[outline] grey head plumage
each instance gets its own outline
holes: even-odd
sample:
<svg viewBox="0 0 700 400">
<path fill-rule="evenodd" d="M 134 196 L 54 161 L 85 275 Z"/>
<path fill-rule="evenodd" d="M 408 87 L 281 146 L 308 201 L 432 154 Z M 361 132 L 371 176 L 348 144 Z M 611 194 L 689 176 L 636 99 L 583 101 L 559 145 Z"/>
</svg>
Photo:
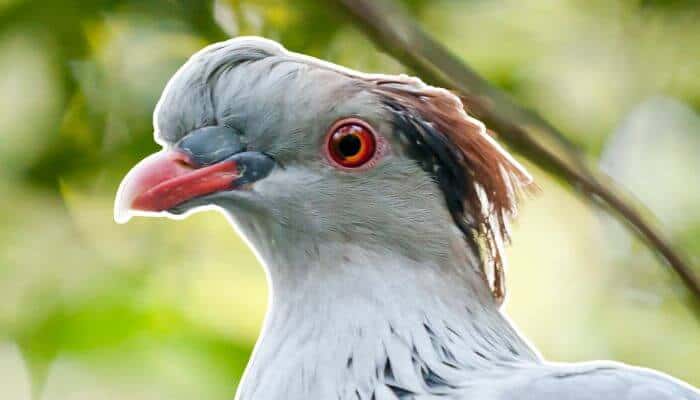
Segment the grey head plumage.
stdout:
<svg viewBox="0 0 700 400">
<path fill-rule="evenodd" d="M 139 163 L 124 180 L 116 197 L 115 216 L 121 222 L 133 215 L 183 216 L 197 210 L 214 208 L 223 212 L 255 250 L 268 273 L 273 295 L 265 326 L 238 393 L 239 399 L 302 398 L 402 399 L 531 398 L 630 399 L 626 386 L 609 382 L 608 375 L 646 384 L 677 396 L 660 398 L 696 398 L 691 389 L 653 373 L 654 379 L 625 367 L 576 367 L 546 364 L 497 309 L 503 294 L 503 245 L 508 239 L 508 220 L 515 214 L 518 194 L 531 185 L 531 177 L 496 143 L 482 123 L 466 114 L 458 97 L 446 90 L 432 87 L 413 77 L 361 73 L 288 51 L 275 42 L 259 38 L 238 38 L 209 46 L 192 57 L 169 82 L 154 112 L 155 138 L 164 150 Z M 568 396 L 575 385 L 562 385 L 567 374 L 584 377 L 577 383 L 599 382 L 600 390 L 581 397 Z M 526 387 L 535 397 L 522 397 Z"/>
<path fill-rule="evenodd" d="M 473 253 L 500 271 L 504 262 L 500 248 L 507 235 L 507 219 L 515 210 L 517 191 L 530 183 L 530 177 L 487 133 L 482 123 L 464 113 L 460 100 L 448 91 L 428 86 L 416 78 L 361 73 L 287 51 L 275 42 L 254 38 L 240 38 L 211 46 L 196 54 L 171 80 L 160 101 L 154 116 L 156 140 L 165 146 L 174 144 L 192 131 L 209 126 L 224 126 L 240 134 L 247 148 L 261 150 L 297 173 L 296 178 L 317 181 L 319 197 L 304 199 L 310 191 L 278 193 L 288 198 L 270 203 L 274 208 L 293 207 L 316 210 L 313 214 L 273 209 L 274 218 L 300 231 L 316 227 L 318 236 L 349 234 L 363 228 L 375 233 L 371 236 L 356 235 L 383 245 L 390 239 L 401 245 L 423 238 L 433 228 L 443 231 L 443 217 L 434 215 L 446 207 Z M 319 149 L 324 135 L 334 121 L 354 115 L 370 123 L 389 144 L 390 155 L 371 170 L 355 173 L 329 168 Z M 341 207 L 346 213 L 320 212 L 324 209 Z M 203 203 L 203 199 L 183 205 L 188 209 Z M 317 201 L 312 208 L 292 202 Z M 440 252 L 444 242 L 435 249 L 427 248 L 432 252 Z M 222 196 L 208 200 L 223 201 Z M 396 207 L 401 202 L 409 207 Z"/>
</svg>

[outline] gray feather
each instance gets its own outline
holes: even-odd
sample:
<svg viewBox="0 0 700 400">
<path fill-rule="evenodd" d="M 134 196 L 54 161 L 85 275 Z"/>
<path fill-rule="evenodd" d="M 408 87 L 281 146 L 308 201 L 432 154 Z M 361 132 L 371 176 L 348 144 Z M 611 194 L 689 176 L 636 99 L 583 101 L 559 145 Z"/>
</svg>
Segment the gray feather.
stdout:
<svg viewBox="0 0 700 400">
<path fill-rule="evenodd" d="M 499 394 L 498 399 L 506 400 L 540 400 L 559 399 L 582 400 L 695 400 L 700 399 L 700 394 L 687 385 L 662 374 L 644 369 L 630 367 L 614 363 L 586 363 L 580 364 L 547 366 L 542 370 L 535 368 L 530 371 L 522 371 L 527 378 L 511 379 L 501 383 L 505 388 Z"/>
</svg>

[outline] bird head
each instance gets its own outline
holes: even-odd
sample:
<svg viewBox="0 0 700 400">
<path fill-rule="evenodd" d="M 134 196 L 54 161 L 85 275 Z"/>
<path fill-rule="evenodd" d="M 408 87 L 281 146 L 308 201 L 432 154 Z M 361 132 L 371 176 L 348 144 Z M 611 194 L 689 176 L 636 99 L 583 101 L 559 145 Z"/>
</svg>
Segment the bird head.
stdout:
<svg viewBox="0 0 700 400">
<path fill-rule="evenodd" d="M 247 37 L 214 44 L 193 55 L 169 81 L 154 113 L 155 139 L 164 149 L 137 164 L 123 180 L 116 198 L 115 219 L 124 223 L 133 215 L 182 216 L 206 207 L 222 210 L 264 259 L 294 250 L 309 254 L 325 243 L 351 243 L 359 247 L 388 249 L 415 260 L 443 256 L 456 246 L 471 249 L 479 260 L 490 259 L 501 264 L 500 244 L 507 236 L 507 220 L 515 211 L 518 190 L 530 183 L 530 177 L 490 136 L 482 123 L 466 114 L 458 97 L 446 90 L 428 86 L 415 78 L 361 73 L 286 50 L 277 43 L 264 39 Z"/>
</svg>

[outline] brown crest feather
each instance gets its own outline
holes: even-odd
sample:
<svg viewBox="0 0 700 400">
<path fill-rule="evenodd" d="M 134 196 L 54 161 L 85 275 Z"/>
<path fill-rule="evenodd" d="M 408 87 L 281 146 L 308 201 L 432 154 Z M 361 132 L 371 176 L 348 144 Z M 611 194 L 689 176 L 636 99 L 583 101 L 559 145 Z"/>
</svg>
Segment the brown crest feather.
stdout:
<svg viewBox="0 0 700 400">
<path fill-rule="evenodd" d="M 522 190 L 533 187 L 530 175 L 494 140 L 481 122 L 467 115 L 460 99 L 455 95 L 447 90 L 426 85 L 417 79 L 402 76 L 395 80 L 384 79 L 375 81 L 377 91 L 381 94 L 387 96 L 430 124 L 447 140 L 463 176 L 468 180 L 461 188 L 460 198 L 463 206 L 463 213 L 453 217 L 462 219 L 458 224 L 465 221 L 475 236 L 482 241 L 493 269 L 491 283 L 495 298 L 501 303 L 505 294 L 503 273 L 505 261 L 502 246 L 509 241 L 509 219 L 516 214 L 519 195 Z M 483 265 L 485 278 L 489 280 L 485 265 Z"/>
</svg>

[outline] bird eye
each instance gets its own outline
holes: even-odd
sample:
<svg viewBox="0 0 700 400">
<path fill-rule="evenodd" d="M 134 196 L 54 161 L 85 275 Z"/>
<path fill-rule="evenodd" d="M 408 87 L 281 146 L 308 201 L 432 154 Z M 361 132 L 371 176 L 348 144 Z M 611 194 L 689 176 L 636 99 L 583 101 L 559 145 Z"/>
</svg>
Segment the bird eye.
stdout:
<svg viewBox="0 0 700 400">
<path fill-rule="evenodd" d="M 360 167 L 368 163 L 372 159 L 376 152 L 377 144 L 377 139 L 373 131 L 368 125 L 361 121 L 356 119 L 348 119 L 335 124 L 331 130 L 327 140 L 327 146 L 328 154 L 332 161 L 345 168 L 355 168 Z"/>
</svg>

